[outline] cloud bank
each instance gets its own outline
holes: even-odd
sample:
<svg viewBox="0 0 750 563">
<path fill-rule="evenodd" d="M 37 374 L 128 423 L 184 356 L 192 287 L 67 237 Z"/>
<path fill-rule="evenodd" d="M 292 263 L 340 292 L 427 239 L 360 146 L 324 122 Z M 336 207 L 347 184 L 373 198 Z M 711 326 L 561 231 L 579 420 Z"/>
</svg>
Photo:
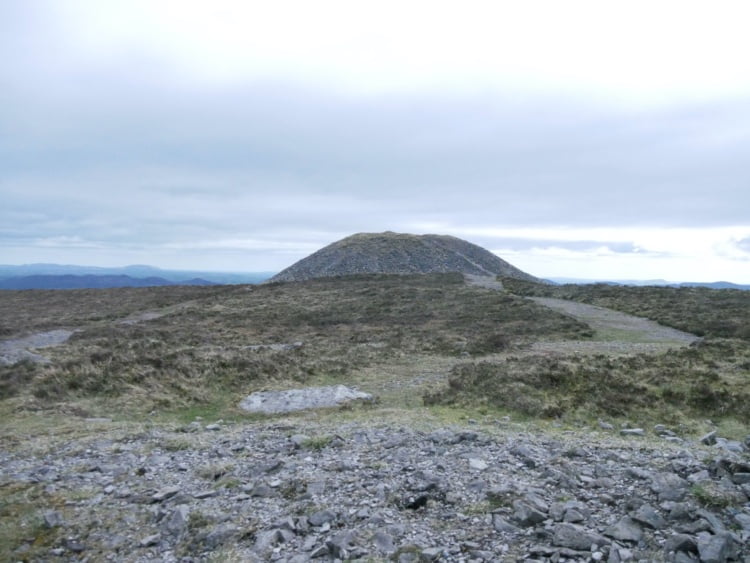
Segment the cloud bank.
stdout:
<svg viewBox="0 0 750 563">
<path fill-rule="evenodd" d="M 750 112 L 747 60 L 719 57 L 747 41 L 729 12 L 716 10 L 711 18 L 735 22 L 709 47 L 696 47 L 685 33 L 707 23 L 697 7 L 679 3 L 687 24 L 663 29 L 640 25 L 638 3 L 620 15 L 597 3 L 579 3 L 600 27 L 569 28 L 538 19 L 533 9 L 506 15 L 491 3 L 473 2 L 460 12 L 439 3 L 406 10 L 396 22 L 385 4 L 358 13 L 350 3 L 325 3 L 315 12 L 296 2 L 270 11 L 222 1 L 213 9 L 190 3 L 131 3 L 107 7 L 91 2 L 10 2 L 1 9 L 0 49 L 15 56 L 4 57 L 0 147 L 3 172 L 0 176 L 0 263 L 47 261 L 115 265 L 134 262 L 195 269 L 276 270 L 334 240 L 361 231 L 439 232 L 468 238 L 539 276 L 622 277 L 748 280 Z M 624 17 L 625 31 L 613 33 L 615 19 Z M 657 10 L 651 21 L 666 23 L 667 14 Z M 556 3 L 541 3 L 554 16 Z M 622 42 L 641 31 L 640 41 Z"/>
</svg>

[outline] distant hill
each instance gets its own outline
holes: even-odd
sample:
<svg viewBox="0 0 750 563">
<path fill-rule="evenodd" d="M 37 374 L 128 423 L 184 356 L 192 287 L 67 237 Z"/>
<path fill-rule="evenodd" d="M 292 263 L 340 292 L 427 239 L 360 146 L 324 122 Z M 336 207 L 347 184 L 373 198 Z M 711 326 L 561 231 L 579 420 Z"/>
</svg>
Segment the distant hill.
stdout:
<svg viewBox="0 0 750 563">
<path fill-rule="evenodd" d="M 159 277 L 137 278 L 125 275 L 33 275 L 29 276 L 21 276 L 0 280 L 0 289 L 10 290 L 39 289 L 67 289 L 137 287 L 148 287 L 174 285 L 218 285 L 213 282 L 196 278 L 182 281 L 178 283 Z"/>
<path fill-rule="evenodd" d="M 455 272 L 467 274 L 493 276 L 500 275 L 530 281 L 541 281 L 513 266 L 484 248 L 455 237 L 442 235 L 417 235 L 386 232 L 382 233 L 359 233 L 330 244 L 272 277 L 269 281 L 302 281 L 316 278 L 378 273 L 385 274 L 442 273 Z"/>
<path fill-rule="evenodd" d="M 746 284 L 738 284 L 726 281 L 708 282 L 672 282 L 661 279 L 643 280 L 617 280 L 595 279 L 563 278 L 550 278 L 551 282 L 558 284 L 602 284 L 632 286 L 658 286 L 681 287 L 704 287 L 714 289 L 731 289 L 750 290 L 750 285 Z"/>
<path fill-rule="evenodd" d="M 172 285 L 250 284 L 260 283 L 271 277 L 274 272 L 218 272 L 167 270 L 145 265 L 136 265 L 121 267 L 100 267 L 52 264 L 27 264 L 25 265 L 0 265 L 0 289 L 51 289 L 133 287 Z"/>
</svg>

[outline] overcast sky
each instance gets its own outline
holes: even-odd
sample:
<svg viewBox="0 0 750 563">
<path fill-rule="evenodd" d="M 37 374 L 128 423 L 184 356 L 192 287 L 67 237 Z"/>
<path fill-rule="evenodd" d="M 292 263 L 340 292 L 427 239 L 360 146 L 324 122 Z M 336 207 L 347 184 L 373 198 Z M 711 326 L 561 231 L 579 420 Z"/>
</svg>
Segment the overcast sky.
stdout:
<svg viewBox="0 0 750 563">
<path fill-rule="evenodd" d="M 750 282 L 750 5 L 744 1 L 416 1 L 373 1 L 5 0 L 0 3 L 0 264 L 44 262 L 107 266 L 146 264 L 167 268 L 246 271 L 280 270 L 330 242 L 356 232 L 448 233 L 479 244 L 535 276 L 611 279 Z"/>
</svg>

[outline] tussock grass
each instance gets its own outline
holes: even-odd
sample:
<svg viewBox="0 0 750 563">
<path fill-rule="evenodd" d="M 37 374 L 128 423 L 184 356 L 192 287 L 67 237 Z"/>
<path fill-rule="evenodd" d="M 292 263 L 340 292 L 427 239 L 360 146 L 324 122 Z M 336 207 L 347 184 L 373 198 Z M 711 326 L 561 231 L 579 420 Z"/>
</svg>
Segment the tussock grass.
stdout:
<svg viewBox="0 0 750 563">
<path fill-rule="evenodd" d="M 641 354 L 621 357 L 564 355 L 556 356 L 534 355 L 511 357 L 502 360 L 466 363 L 453 367 L 447 387 L 424 395 L 425 404 L 434 404 L 496 408 L 528 416 L 551 418 L 583 413 L 591 417 L 603 416 L 624 418 L 631 417 L 651 421 L 679 422 L 685 416 L 717 418 L 734 418 L 746 424 L 750 421 L 750 345 L 740 340 L 719 340 L 662 354 Z"/>
</svg>

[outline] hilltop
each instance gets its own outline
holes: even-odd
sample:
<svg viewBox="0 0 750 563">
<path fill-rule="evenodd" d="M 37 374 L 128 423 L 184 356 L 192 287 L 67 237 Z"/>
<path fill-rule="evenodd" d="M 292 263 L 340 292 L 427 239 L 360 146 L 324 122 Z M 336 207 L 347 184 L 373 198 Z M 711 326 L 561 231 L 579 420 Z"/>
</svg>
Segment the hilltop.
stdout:
<svg viewBox="0 0 750 563">
<path fill-rule="evenodd" d="M 500 275 L 511 278 L 529 281 L 540 281 L 515 267 L 482 247 L 455 237 L 435 234 L 419 235 L 385 232 L 381 233 L 359 233 L 330 244 L 272 277 L 270 281 L 301 281 L 318 278 L 370 274 L 399 274 L 460 273 L 473 275 L 494 276 Z"/>
</svg>

